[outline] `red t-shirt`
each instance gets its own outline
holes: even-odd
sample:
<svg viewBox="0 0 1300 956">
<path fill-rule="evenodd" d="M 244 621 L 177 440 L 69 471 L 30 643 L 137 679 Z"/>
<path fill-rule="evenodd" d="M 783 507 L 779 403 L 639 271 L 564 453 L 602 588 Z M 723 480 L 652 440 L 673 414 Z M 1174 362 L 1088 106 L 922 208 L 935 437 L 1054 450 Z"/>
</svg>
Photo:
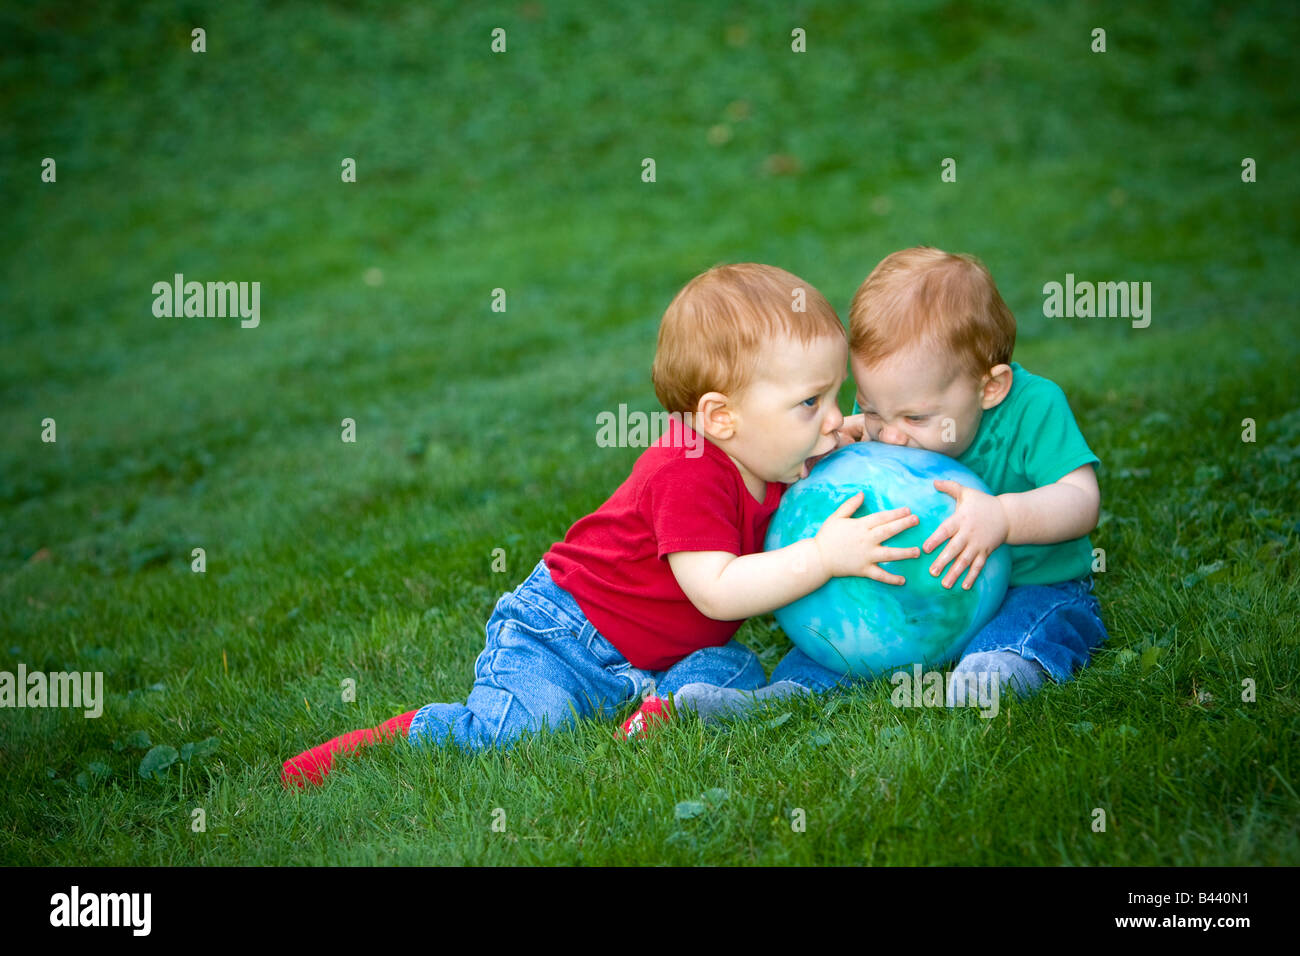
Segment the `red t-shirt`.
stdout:
<svg viewBox="0 0 1300 956">
<path fill-rule="evenodd" d="M 714 621 L 700 612 L 680 589 L 665 556 L 678 551 L 724 551 L 740 556 L 761 551 L 768 525 L 786 486 L 778 482 L 767 482 L 765 501 L 757 502 L 748 491 L 735 464 L 721 449 L 672 417 L 666 434 L 639 456 L 629 477 L 598 510 L 577 521 L 543 557 L 556 584 L 569 592 L 592 624 L 638 669 L 665 670 L 699 648 L 726 645 L 743 621 Z"/>
</svg>

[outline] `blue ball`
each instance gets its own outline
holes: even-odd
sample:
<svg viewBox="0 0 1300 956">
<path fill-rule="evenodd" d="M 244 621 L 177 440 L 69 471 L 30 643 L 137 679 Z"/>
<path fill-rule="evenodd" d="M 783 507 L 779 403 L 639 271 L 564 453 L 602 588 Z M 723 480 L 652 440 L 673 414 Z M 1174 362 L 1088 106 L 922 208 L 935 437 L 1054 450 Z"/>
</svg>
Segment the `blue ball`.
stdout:
<svg viewBox="0 0 1300 956">
<path fill-rule="evenodd" d="M 943 546 L 919 558 L 883 563 L 881 568 L 907 578 L 904 586 L 886 584 L 863 577 L 833 578 L 818 590 L 774 612 L 778 622 L 792 642 L 821 665 L 839 673 L 871 678 L 917 662 L 937 666 L 955 660 L 972 637 L 995 615 L 1006 594 L 1010 572 L 1010 553 L 1005 545 L 991 554 L 970 591 L 961 588 L 969 569 L 965 569 L 950 590 L 928 571 Z M 774 550 L 815 535 L 827 517 L 856 492 L 864 492 L 864 502 L 854 517 L 906 506 L 919 518 L 919 523 L 883 543 L 892 547 L 919 547 L 955 509 L 955 499 L 934 487 L 934 480 L 947 479 L 988 492 L 987 486 L 972 472 L 952 458 L 934 452 L 875 442 L 862 442 L 840 448 L 816 464 L 808 476 L 787 489 L 769 527 L 764 549 Z"/>
</svg>

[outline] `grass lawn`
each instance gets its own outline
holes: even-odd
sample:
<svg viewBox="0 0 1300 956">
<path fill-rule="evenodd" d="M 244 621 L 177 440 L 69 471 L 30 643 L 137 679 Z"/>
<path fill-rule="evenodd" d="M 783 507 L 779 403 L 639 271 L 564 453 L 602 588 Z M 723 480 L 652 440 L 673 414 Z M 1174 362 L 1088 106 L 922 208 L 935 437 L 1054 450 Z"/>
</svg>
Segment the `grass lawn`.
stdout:
<svg viewBox="0 0 1300 956">
<path fill-rule="evenodd" d="M 44 4 L 0 13 L 0 202 L 5 211 L 0 296 L 0 670 L 103 672 L 103 716 L 56 708 L 0 710 L 0 862 L 11 865 L 514 864 L 1298 864 L 1300 329 L 1296 68 L 1300 21 L 1287 3 L 1231 12 L 1207 3 L 1131 4 L 749 4 L 741 15 L 681 0 L 633 6 L 531 2 L 505 4 L 189 3 Z M 464 700 L 494 601 L 625 478 L 641 449 L 597 446 L 598 412 L 657 408 L 649 377 L 659 315 L 686 279 L 719 261 L 770 261 L 818 285 L 845 318 L 856 285 L 886 253 L 921 242 L 982 257 L 1018 319 L 1017 362 L 1061 384 L 1102 467 L 1097 587 L 1111 641 L 1075 680 L 1002 705 L 999 714 L 892 706 L 888 683 L 714 728 L 689 718 L 637 746 L 617 746 L 603 722 L 480 755 L 375 747 L 308 794 L 282 790 L 279 763 L 308 746 L 435 700 Z M 151 287 L 179 272 L 196 281 L 260 281 L 260 325 L 245 329 L 236 318 L 156 318 Z M 1044 317 L 1042 285 L 1066 278 L 1151 282 L 1152 322 Z M 738 633 L 771 669 L 790 645 L 767 615 Z M 191 28 L 206 29 L 206 53 L 191 53 Z M 57 181 L 41 182 L 42 158 L 57 161 Z M 493 28 L 506 29 L 507 52 L 491 52 Z M 191 572 L 191 549 L 205 549 L 206 573 Z M 1093 28 L 1106 29 L 1106 53 L 1091 52 Z M 356 159 L 356 183 L 340 181 L 343 159 Z"/>
</svg>

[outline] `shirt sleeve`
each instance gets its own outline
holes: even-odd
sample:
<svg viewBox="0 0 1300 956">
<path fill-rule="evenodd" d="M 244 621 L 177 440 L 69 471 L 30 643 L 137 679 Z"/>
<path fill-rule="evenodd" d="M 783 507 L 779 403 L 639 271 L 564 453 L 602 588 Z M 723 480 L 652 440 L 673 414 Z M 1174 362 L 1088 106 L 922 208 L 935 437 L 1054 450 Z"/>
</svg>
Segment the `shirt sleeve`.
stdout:
<svg viewBox="0 0 1300 956">
<path fill-rule="evenodd" d="M 1040 379 L 1028 401 L 1020 424 L 1021 446 L 1024 450 L 1023 472 L 1035 488 L 1051 484 L 1080 467 L 1088 464 L 1099 465 L 1100 461 L 1090 448 L 1078 426 L 1062 389 L 1051 380 Z"/>
<path fill-rule="evenodd" d="M 718 462 L 706 458 L 677 460 L 665 464 L 649 480 L 643 493 L 641 506 L 655 537 L 658 557 L 681 551 L 722 551 L 737 555 L 741 554 L 742 542 L 738 519 L 739 504 L 734 495 L 734 479 L 725 473 Z"/>
</svg>

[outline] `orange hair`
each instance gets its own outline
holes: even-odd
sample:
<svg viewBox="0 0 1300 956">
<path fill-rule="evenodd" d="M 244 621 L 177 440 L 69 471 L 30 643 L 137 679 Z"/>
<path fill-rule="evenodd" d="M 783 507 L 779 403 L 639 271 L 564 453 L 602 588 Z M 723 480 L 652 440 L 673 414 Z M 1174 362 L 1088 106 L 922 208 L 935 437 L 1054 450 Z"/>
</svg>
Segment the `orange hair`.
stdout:
<svg viewBox="0 0 1300 956">
<path fill-rule="evenodd" d="M 716 266 L 691 280 L 674 298 L 662 318 L 651 375 L 657 397 L 668 412 L 694 412 L 701 396 L 715 390 L 731 396 L 742 390 L 753 378 L 763 344 L 781 335 L 806 345 L 826 335 L 847 338 L 844 326 L 824 296 L 810 284 L 781 269 L 767 265 L 746 263 Z"/>
<path fill-rule="evenodd" d="M 857 290 L 850 309 L 850 354 L 869 367 L 912 344 L 936 350 L 950 358 L 955 366 L 979 380 L 997 365 L 1010 363 L 1017 331 L 1014 317 L 1000 295 L 988 269 L 975 256 L 949 253 L 932 247 L 920 246 L 893 253 L 880 262 Z"/>
</svg>

